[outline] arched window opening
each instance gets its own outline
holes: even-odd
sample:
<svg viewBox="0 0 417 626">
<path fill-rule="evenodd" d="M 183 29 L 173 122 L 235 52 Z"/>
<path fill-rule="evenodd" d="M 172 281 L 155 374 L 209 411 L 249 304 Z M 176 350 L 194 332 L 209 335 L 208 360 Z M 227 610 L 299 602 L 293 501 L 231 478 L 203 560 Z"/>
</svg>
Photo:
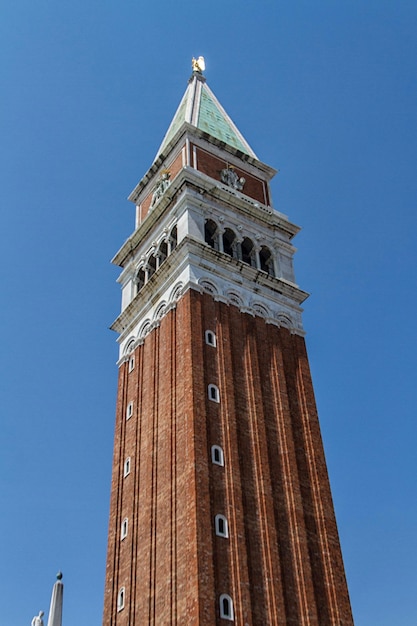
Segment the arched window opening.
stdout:
<svg viewBox="0 0 417 626">
<path fill-rule="evenodd" d="M 275 277 L 273 258 L 272 254 L 268 247 L 262 245 L 259 255 L 261 270 L 267 272 L 271 276 Z"/>
<path fill-rule="evenodd" d="M 220 402 L 220 395 L 219 390 L 217 386 L 213 384 L 209 384 L 208 387 L 208 396 L 210 400 L 216 402 Z"/>
<path fill-rule="evenodd" d="M 136 276 L 135 283 L 136 281 L 136 293 L 137 293 L 141 290 L 145 283 L 145 273 L 143 269 L 141 268 L 138 272 Z"/>
<path fill-rule="evenodd" d="M 168 245 L 166 241 L 163 241 L 160 245 L 158 251 L 158 267 L 164 262 L 168 255 Z"/>
<path fill-rule="evenodd" d="M 228 523 L 226 517 L 220 514 L 219 514 L 215 516 L 215 529 L 216 535 L 221 537 L 228 538 Z"/>
<path fill-rule="evenodd" d="M 205 223 L 205 242 L 212 248 L 219 251 L 218 232 L 217 225 L 214 221 L 209 219 Z"/>
<path fill-rule="evenodd" d="M 236 236 L 234 232 L 230 229 L 226 228 L 223 234 L 223 251 L 230 256 L 237 259 L 236 240 Z"/>
<path fill-rule="evenodd" d="M 230 596 L 226 594 L 222 594 L 220 597 L 220 617 L 227 620 L 234 621 L 234 617 L 233 604 L 232 600 Z"/>
<path fill-rule="evenodd" d="M 125 604 L 125 588 L 123 587 L 119 590 L 117 598 L 117 611 L 121 611 L 124 608 Z"/>
<path fill-rule="evenodd" d="M 171 252 L 176 248 L 177 244 L 177 227 L 175 226 L 172 230 L 170 236 L 170 252 Z"/>
<path fill-rule="evenodd" d="M 157 260 L 155 256 L 153 255 L 151 255 L 148 260 L 148 264 L 147 262 L 148 268 L 148 280 L 150 279 L 155 272 L 157 268 Z"/>
<path fill-rule="evenodd" d="M 205 333 L 205 343 L 213 347 L 216 347 L 216 336 L 214 332 L 210 330 L 206 330 Z"/>
<path fill-rule="evenodd" d="M 223 449 L 218 445 L 213 445 L 211 448 L 211 453 L 212 463 L 217 465 L 224 466 L 224 456 Z"/>
<path fill-rule="evenodd" d="M 254 257 L 254 245 L 251 239 L 245 237 L 242 242 L 241 245 L 242 257 L 242 261 L 252 266 L 256 265 L 256 260 Z"/>
</svg>

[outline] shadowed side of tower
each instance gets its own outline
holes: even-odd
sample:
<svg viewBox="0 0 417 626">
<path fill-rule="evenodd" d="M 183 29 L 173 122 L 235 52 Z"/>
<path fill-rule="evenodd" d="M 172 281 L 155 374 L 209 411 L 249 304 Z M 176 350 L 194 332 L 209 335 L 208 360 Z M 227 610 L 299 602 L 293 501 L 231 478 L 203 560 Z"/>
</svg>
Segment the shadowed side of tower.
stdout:
<svg viewBox="0 0 417 626">
<path fill-rule="evenodd" d="M 103 626 L 182 624 L 208 626 L 230 622 L 245 626 L 278 625 L 345 626 L 353 623 L 301 323 L 301 304 L 307 296 L 294 282 L 291 239 L 299 229 L 271 207 L 269 181 L 275 172 L 259 160 L 207 86 L 200 70 L 196 69 L 152 167 L 129 197 L 137 205 L 136 230 L 113 259 L 122 267 L 122 312 L 112 327 L 119 333 L 120 360 Z"/>
</svg>

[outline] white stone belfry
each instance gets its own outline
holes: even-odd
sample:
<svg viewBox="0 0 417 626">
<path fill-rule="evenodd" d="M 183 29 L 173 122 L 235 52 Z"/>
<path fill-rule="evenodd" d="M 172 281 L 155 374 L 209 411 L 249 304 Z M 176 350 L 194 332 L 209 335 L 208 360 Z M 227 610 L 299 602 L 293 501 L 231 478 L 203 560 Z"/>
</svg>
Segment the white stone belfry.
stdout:
<svg viewBox="0 0 417 626">
<path fill-rule="evenodd" d="M 57 575 L 57 580 L 54 585 L 52 593 L 50 608 L 47 626 L 62 626 L 63 595 L 63 590 L 64 586 L 62 582 L 62 574 L 60 571 Z"/>
</svg>

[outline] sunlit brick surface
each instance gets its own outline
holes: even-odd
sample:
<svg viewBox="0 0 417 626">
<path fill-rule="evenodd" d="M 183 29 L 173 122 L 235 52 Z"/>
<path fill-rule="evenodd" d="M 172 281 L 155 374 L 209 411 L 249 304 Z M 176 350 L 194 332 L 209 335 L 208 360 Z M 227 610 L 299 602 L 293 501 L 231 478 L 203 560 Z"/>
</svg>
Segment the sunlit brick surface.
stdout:
<svg viewBox="0 0 417 626">
<path fill-rule="evenodd" d="M 135 367 L 129 374 L 127 361 L 120 367 L 115 437 L 104 617 L 103 626 L 160 626 L 173 624 L 208 626 L 231 623 L 221 619 L 217 600 L 223 592 L 234 600 L 235 624 L 242 626 L 347 626 L 353 624 L 305 346 L 303 338 L 203 294 L 189 290 L 135 351 Z M 215 536 L 214 517 L 219 513 L 227 517 L 230 538 Z M 224 449 L 225 467 L 212 464 L 210 449 L 215 443 Z M 212 382 L 220 389 L 220 403 L 209 401 L 206 387 Z M 125 587 L 125 608 L 118 612 L 116 605 L 119 588 Z M 205 344 L 205 330 L 216 332 L 217 348 Z M 129 520 L 127 537 L 121 541 L 120 525 L 126 516 Z M 131 471 L 127 477 L 122 476 L 125 458 L 131 456 Z M 126 421 L 126 406 L 133 400 L 133 416 Z"/>
</svg>

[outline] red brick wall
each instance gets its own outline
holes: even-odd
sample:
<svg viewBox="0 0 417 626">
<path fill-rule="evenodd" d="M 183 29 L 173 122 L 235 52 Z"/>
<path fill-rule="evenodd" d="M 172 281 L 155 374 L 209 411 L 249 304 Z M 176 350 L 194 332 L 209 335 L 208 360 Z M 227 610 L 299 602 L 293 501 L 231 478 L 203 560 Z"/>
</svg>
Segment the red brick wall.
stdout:
<svg viewBox="0 0 417 626">
<path fill-rule="evenodd" d="M 235 170 L 239 177 L 244 177 L 246 182 L 243 191 L 244 194 L 263 204 L 269 205 L 269 199 L 268 184 L 264 181 L 254 176 L 243 169 L 235 167 Z M 197 169 L 207 175 L 217 180 L 220 180 L 220 171 L 228 166 L 228 161 L 221 159 L 202 149 L 191 144 L 191 151 L 195 147 L 197 158 Z M 171 163 L 163 166 L 170 170 L 171 176 L 171 181 L 175 178 L 183 166 L 183 160 L 182 151 L 185 146 L 181 146 L 180 150 L 176 155 Z M 153 190 L 153 186 L 149 190 L 148 194 L 144 199 L 140 205 L 139 212 L 139 222 L 141 223 L 145 218 L 149 211 L 152 200 Z"/>
<path fill-rule="evenodd" d="M 227 167 L 228 163 L 225 159 L 221 159 L 206 151 L 196 146 L 191 147 L 195 147 L 197 160 L 196 167 L 199 171 L 217 180 L 221 180 L 220 175 L 221 171 Z M 268 189 L 266 183 L 243 169 L 235 167 L 235 170 L 239 177 L 244 177 L 246 181 L 242 192 L 248 196 L 263 204 L 269 205 Z"/>
<path fill-rule="evenodd" d="M 347 626 L 353 624 L 306 353 L 303 339 L 241 312 L 238 308 L 214 301 L 210 295 L 188 291 L 176 306 L 146 338 L 135 354 L 135 369 L 129 374 L 127 362 L 120 368 L 103 626 L 134 626 L 176 624 L 207 626 L 227 623 L 219 617 L 218 599 L 225 592 L 233 598 L 236 625 L 261 626 L 272 625 Z M 219 513 L 228 517 L 229 539 L 215 536 L 214 517 Z M 210 452 L 212 444 L 222 445 L 226 466 L 212 465 Z M 126 587 L 126 609 L 116 613 L 116 598 L 119 587 Z M 220 388 L 220 404 L 208 400 L 207 387 L 211 382 Z M 217 348 L 205 344 L 204 333 L 208 328 L 217 334 Z M 126 515 L 129 519 L 128 537 L 120 542 L 120 524 Z M 123 479 L 123 463 L 126 456 L 133 458 L 131 474 Z M 129 420 L 125 418 L 127 403 L 134 400 L 134 414 Z"/>
</svg>

